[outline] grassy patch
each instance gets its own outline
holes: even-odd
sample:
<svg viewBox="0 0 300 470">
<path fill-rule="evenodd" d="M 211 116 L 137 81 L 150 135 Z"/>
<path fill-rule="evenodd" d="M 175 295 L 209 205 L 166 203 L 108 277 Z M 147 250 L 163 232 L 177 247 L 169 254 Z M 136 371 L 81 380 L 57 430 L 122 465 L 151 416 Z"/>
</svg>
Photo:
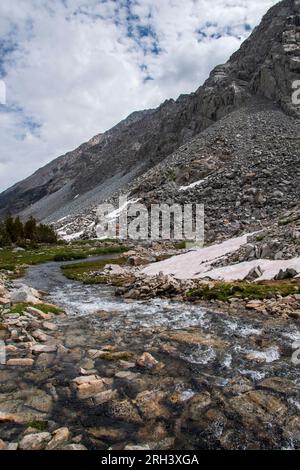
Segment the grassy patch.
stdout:
<svg viewBox="0 0 300 470">
<path fill-rule="evenodd" d="M 292 294 L 299 293 L 299 285 L 292 283 L 275 283 L 275 282 L 266 284 L 232 283 L 222 283 L 221 282 L 210 286 L 206 284 L 201 285 L 197 288 L 190 291 L 186 294 L 187 299 L 192 301 L 197 299 L 202 300 L 211 300 L 228 301 L 232 298 L 255 300 L 261 300 L 269 298 L 273 298 L 279 295 L 285 297 Z"/>
<path fill-rule="evenodd" d="M 23 303 L 19 303 L 14 305 L 10 308 L 10 314 L 21 314 L 25 311 L 29 304 Z"/>
<path fill-rule="evenodd" d="M 81 240 L 77 240 L 73 241 L 73 244 L 76 245 L 92 245 L 90 246 L 97 245 L 102 244 L 102 245 L 106 243 L 119 244 L 120 242 L 120 240 L 115 238 L 108 238 L 106 239 L 101 239 L 103 240 L 95 239 Z"/>
<path fill-rule="evenodd" d="M 94 276 L 93 273 L 97 271 L 101 272 L 107 264 L 115 264 L 121 266 L 127 264 L 128 257 L 124 256 L 120 256 L 120 257 L 102 260 L 92 261 L 86 261 L 81 263 L 71 264 L 61 266 L 64 275 L 71 280 L 79 281 L 85 284 L 108 284 L 119 287 L 132 282 L 136 279 L 133 274 L 123 275 L 100 275 Z M 171 255 L 161 255 L 156 258 L 156 261 L 162 261 L 171 257 Z"/>
<path fill-rule="evenodd" d="M 110 259 L 79 263 L 66 265 L 61 267 L 64 274 L 67 278 L 73 280 L 80 281 L 87 284 L 103 284 L 108 282 L 111 278 L 111 276 L 93 276 L 92 273 L 96 271 L 102 271 L 107 264 L 111 264 L 124 265 L 127 261 L 127 257 L 121 257 Z"/>
<path fill-rule="evenodd" d="M 35 305 L 27 303 L 19 303 L 10 307 L 9 313 L 12 314 L 18 314 L 20 315 L 24 313 L 28 307 L 33 307 L 41 311 L 46 314 L 52 314 L 57 315 L 61 313 L 62 309 L 50 304 L 39 304 Z"/>
<path fill-rule="evenodd" d="M 48 421 L 45 421 L 33 420 L 26 423 L 26 425 L 27 428 L 32 428 L 41 431 L 41 432 L 46 430 L 48 427 Z"/>
<path fill-rule="evenodd" d="M 69 253 L 59 253 L 54 256 L 53 261 L 57 262 L 61 262 L 77 260 L 84 259 L 88 256 L 85 255 L 85 253 L 78 253 L 73 252 Z"/>
<path fill-rule="evenodd" d="M 62 313 L 62 309 L 50 304 L 39 304 L 35 306 L 34 307 L 46 314 L 51 314 L 58 315 Z"/>
<path fill-rule="evenodd" d="M 133 358 L 133 353 L 129 352 L 106 352 L 101 354 L 100 359 L 112 362 L 113 361 L 117 361 L 122 360 L 127 361 Z"/>
<path fill-rule="evenodd" d="M 175 245 L 175 249 L 182 250 L 180 249 L 185 249 L 186 247 L 186 243 L 188 242 L 184 241 L 179 241 L 181 242 L 176 242 Z"/>
<path fill-rule="evenodd" d="M 54 246 L 52 245 L 41 245 L 35 248 L 27 249 L 21 252 L 14 252 L 12 248 L 0 250 L 0 270 L 4 270 L 13 272 L 15 277 L 22 275 L 26 266 L 39 264 L 52 261 L 69 261 L 87 258 L 93 256 L 98 256 L 113 253 L 121 253 L 128 250 L 126 246 L 116 243 L 110 246 L 103 246 L 103 243 L 96 241 L 90 246 L 72 243 L 63 245 L 60 243 Z"/>
<path fill-rule="evenodd" d="M 54 257 L 54 261 L 60 262 L 77 260 L 89 258 L 87 257 L 91 256 L 99 256 L 109 254 L 117 253 L 121 253 L 128 250 L 127 247 L 116 245 L 117 246 L 105 247 L 94 247 L 88 250 L 70 252 L 64 253 L 66 252 L 57 253 Z"/>
</svg>

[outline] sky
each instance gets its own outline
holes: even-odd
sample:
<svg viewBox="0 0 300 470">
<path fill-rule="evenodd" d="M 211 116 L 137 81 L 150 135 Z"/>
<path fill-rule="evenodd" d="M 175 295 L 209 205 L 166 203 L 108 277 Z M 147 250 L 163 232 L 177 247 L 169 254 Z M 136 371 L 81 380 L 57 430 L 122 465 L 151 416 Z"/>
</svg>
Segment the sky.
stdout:
<svg viewBox="0 0 300 470">
<path fill-rule="evenodd" d="M 225 62 L 247 37 L 276 0 L 0 0 L 0 92 L 5 82 L 6 92 L 6 105 L 0 103 L 0 192 L 26 177 L 51 160 L 75 148 L 95 135 L 107 130 L 134 111 L 158 106 L 167 98 L 177 98 L 180 94 L 195 91 L 205 80 L 214 66 Z"/>
</svg>

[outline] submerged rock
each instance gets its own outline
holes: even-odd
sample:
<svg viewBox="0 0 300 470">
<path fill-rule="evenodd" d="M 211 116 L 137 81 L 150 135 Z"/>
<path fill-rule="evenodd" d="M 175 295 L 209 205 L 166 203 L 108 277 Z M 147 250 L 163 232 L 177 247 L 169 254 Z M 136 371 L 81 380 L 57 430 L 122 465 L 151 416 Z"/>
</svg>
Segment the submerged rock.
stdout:
<svg viewBox="0 0 300 470">
<path fill-rule="evenodd" d="M 51 439 L 51 434 L 48 432 L 44 432 L 40 433 L 31 434 L 24 436 L 22 440 L 20 441 L 19 446 L 21 450 L 43 450 Z"/>
<path fill-rule="evenodd" d="M 137 360 L 137 365 L 143 368 L 150 369 L 151 369 L 157 366 L 159 363 L 150 353 L 144 352 L 142 356 Z"/>
<path fill-rule="evenodd" d="M 78 377 L 73 380 L 74 384 L 76 384 L 77 394 L 77 399 L 82 400 L 93 397 L 102 391 L 104 387 L 104 381 L 97 376 L 93 375 L 91 376 L 84 376 Z"/>
<path fill-rule="evenodd" d="M 70 432 L 68 428 L 64 427 L 65 428 L 60 428 L 55 431 L 52 436 L 52 438 L 48 444 L 47 445 L 46 450 L 53 450 L 58 448 L 64 444 L 69 440 L 70 436 Z"/>
</svg>

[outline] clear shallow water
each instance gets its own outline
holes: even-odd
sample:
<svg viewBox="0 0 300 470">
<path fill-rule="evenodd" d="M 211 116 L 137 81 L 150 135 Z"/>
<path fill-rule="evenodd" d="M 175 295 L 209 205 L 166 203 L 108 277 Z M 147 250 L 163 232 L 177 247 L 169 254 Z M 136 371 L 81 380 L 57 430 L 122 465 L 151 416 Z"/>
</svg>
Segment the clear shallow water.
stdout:
<svg viewBox="0 0 300 470">
<path fill-rule="evenodd" d="M 281 323 L 264 316 L 256 316 L 252 313 L 246 316 L 235 316 L 223 313 L 215 313 L 207 310 L 198 305 L 176 302 L 160 299 L 154 299 L 147 301 L 139 301 L 125 302 L 114 295 L 114 288 L 101 285 L 86 285 L 66 279 L 63 275 L 60 266 L 67 263 L 48 263 L 43 265 L 30 267 L 25 276 L 21 281 L 33 287 L 48 292 L 48 300 L 60 306 L 71 316 L 93 318 L 94 328 L 103 328 L 115 331 L 137 331 L 145 329 L 152 329 L 154 335 L 167 331 L 187 329 L 201 331 L 202 334 L 217 338 L 227 343 L 227 347 L 223 348 L 191 344 L 182 346 L 178 352 L 181 360 L 200 368 L 206 366 L 227 376 L 229 371 L 236 370 L 254 380 L 259 380 L 272 374 L 297 378 L 300 372 L 291 364 L 292 344 L 300 338 L 300 332 L 297 325 L 290 321 Z M 252 360 L 246 359 L 249 354 L 253 356 Z M 110 313 L 108 317 L 102 311 Z"/>
<path fill-rule="evenodd" d="M 60 269 L 61 263 L 49 263 L 29 268 L 22 282 L 47 293 L 47 300 L 61 306 L 68 315 L 57 319 L 58 326 L 57 334 L 63 345 L 76 355 L 70 360 L 68 353 L 63 361 L 60 357 L 56 366 L 63 369 L 62 397 L 64 395 L 65 377 L 78 375 L 78 356 L 82 359 L 81 367 L 90 361 L 90 350 L 106 349 L 107 345 L 111 350 L 130 352 L 136 359 L 147 350 L 164 366 L 161 371 L 153 374 L 139 368 L 134 364 L 133 372 L 139 377 L 131 390 L 130 384 L 114 379 L 114 387 L 118 390 L 119 398 L 136 396 L 135 388 L 141 379 L 146 381 L 143 386 L 152 393 L 161 391 L 168 396 L 179 394 L 181 402 L 189 408 L 190 399 L 208 389 L 213 401 L 211 405 L 213 411 L 221 412 L 220 403 L 224 400 L 226 410 L 233 396 L 239 401 L 246 390 L 258 391 L 258 402 L 263 392 L 267 400 L 280 396 L 276 391 L 262 390 L 262 380 L 269 378 L 289 379 L 280 397 L 284 402 L 286 418 L 299 415 L 300 406 L 299 394 L 296 386 L 300 389 L 299 366 L 292 363 L 293 344 L 300 339 L 299 324 L 290 319 L 260 315 L 253 312 L 236 313 L 214 312 L 195 304 L 174 302 L 164 299 L 125 302 L 115 295 L 114 288 L 103 285 L 86 285 L 66 279 Z M 202 432 L 208 428 L 205 421 L 200 435 L 197 429 L 191 431 L 190 422 L 177 434 L 177 419 L 181 412 L 179 408 L 173 407 L 167 424 L 179 440 L 176 448 L 203 448 L 203 436 L 208 447 L 218 446 L 218 439 L 223 436 L 222 413 L 220 424 L 217 418 L 211 425 L 207 434 Z M 261 447 L 261 428 L 260 413 L 265 413 L 257 403 L 257 410 L 249 411 L 250 430 L 243 445 L 244 423 L 236 420 L 230 411 L 230 421 L 225 421 L 236 437 L 233 446 L 239 445 L 247 447 L 248 443 L 253 440 L 255 446 Z M 76 423 L 76 433 L 85 433 L 87 425 L 116 425 L 115 417 L 107 418 L 106 407 L 96 415 L 86 406 L 75 403 L 70 428 Z M 298 444 L 291 437 L 282 441 L 282 433 L 276 413 L 271 416 L 266 409 L 265 433 L 270 437 L 270 447 L 294 449 Z M 94 366 L 101 377 L 112 377 L 123 368 L 121 361 L 111 362 L 96 360 Z M 56 411 L 55 417 L 64 427 L 66 423 L 64 414 L 66 407 L 70 413 L 70 402 L 65 403 L 63 399 Z M 118 422 L 118 429 L 121 425 L 132 440 L 132 425 Z M 253 438 L 252 419 L 257 420 L 258 436 Z M 242 416 L 247 405 L 241 404 Z M 272 443 L 275 432 L 277 441 Z M 242 391 L 234 391 L 240 387 Z"/>
</svg>

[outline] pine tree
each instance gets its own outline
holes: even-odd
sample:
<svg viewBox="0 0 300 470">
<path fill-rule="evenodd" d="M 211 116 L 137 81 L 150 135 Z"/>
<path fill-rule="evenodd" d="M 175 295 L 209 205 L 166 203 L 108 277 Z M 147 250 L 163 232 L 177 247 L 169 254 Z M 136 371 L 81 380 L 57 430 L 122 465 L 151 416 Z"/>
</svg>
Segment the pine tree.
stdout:
<svg viewBox="0 0 300 470">
<path fill-rule="evenodd" d="M 31 218 L 25 223 L 24 230 L 24 237 L 29 240 L 34 241 L 35 241 L 36 237 L 36 231 L 37 227 L 36 225 L 36 221 L 33 217 L 29 217 Z"/>
<path fill-rule="evenodd" d="M 6 230 L 6 228 L 5 224 L 1 224 L 0 227 L 0 247 L 3 247 L 10 246 L 12 242 Z"/>
<path fill-rule="evenodd" d="M 14 231 L 14 220 L 12 216 L 8 216 L 5 221 L 5 228 L 7 235 L 11 241 L 12 242 L 14 243 L 16 241 Z"/>
<path fill-rule="evenodd" d="M 23 243 L 25 239 L 32 242 L 53 244 L 57 242 L 57 236 L 55 230 L 50 226 L 42 224 L 37 224 L 36 220 L 32 216 L 23 226 L 23 224 L 19 217 L 14 218 L 9 215 L 4 222 L 5 223 L 0 223 L 0 247 L 11 246 L 12 244 Z"/>
<path fill-rule="evenodd" d="M 17 217 L 14 222 L 14 234 L 15 242 L 21 241 L 24 237 L 24 228 L 22 223 L 19 217 Z"/>
</svg>

